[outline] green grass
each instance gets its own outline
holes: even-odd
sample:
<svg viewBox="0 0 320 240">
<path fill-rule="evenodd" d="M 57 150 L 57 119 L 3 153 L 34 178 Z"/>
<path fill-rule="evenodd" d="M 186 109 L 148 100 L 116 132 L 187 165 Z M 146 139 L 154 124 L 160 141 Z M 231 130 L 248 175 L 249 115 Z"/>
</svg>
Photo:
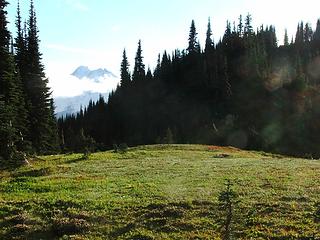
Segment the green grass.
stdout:
<svg viewBox="0 0 320 240">
<path fill-rule="evenodd" d="M 30 165 L 22 167 L 14 171 L 0 171 L 0 239 L 176 239 L 221 239 L 223 232 L 224 211 L 219 208 L 218 195 L 223 190 L 226 179 L 231 179 L 240 201 L 236 207 L 233 222 L 233 234 L 235 239 L 320 239 L 320 161 L 284 157 L 265 153 L 241 151 L 233 148 L 223 148 L 194 145 L 157 145 L 132 148 L 125 154 L 109 152 L 91 154 L 88 160 L 84 160 L 80 154 L 41 157 L 30 161 Z"/>
</svg>

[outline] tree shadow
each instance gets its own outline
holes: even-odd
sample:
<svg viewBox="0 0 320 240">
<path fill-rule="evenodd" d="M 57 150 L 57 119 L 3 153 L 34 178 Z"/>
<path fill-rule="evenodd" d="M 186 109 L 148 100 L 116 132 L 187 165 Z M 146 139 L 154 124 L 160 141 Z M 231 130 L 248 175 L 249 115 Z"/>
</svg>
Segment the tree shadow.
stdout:
<svg viewBox="0 0 320 240">
<path fill-rule="evenodd" d="M 123 238 L 130 233 L 132 234 L 137 233 L 129 239 L 152 239 L 148 234 L 144 235 L 140 232 L 136 230 L 143 229 L 147 232 L 162 233 L 172 233 L 185 232 L 200 231 L 200 228 L 208 228 L 204 225 L 200 226 L 188 220 L 189 216 L 198 215 L 202 210 L 215 208 L 213 203 L 207 202 L 195 201 L 191 203 L 187 202 L 179 202 L 160 204 L 149 204 L 148 206 L 130 209 L 133 214 L 131 218 L 128 223 L 123 226 L 117 228 L 110 233 L 111 238 Z M 139 236 L 139 238 L 134 238 L 134 236 Z"/>
</svg>

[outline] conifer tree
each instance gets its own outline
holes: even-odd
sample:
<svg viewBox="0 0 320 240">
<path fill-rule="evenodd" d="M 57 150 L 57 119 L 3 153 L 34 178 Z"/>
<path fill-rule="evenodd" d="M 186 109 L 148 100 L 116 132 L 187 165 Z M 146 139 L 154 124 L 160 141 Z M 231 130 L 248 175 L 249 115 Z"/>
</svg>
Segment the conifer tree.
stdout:
<svg viewBox="0 0 320 240">
<path fill-rule="evenodd" d="M 147 81 L 151 81 L 153 77 L 152 74 L 150 67 L 148 67 L 147 74 L 146 75 L 146 79 Z"/>
<path fill-rule="evenodd" d="M 23 124 L 20 120 L 19 115 L 20 105 L 23 106 L 23 102 L 19 102 L 21 101 L 22 92 L 20 88 L 18 75 L 17 75 L 12 54 L 9 52 L 10 38 L 11 40 L 10 34 L 7 28 L 7 24 L 5 7 L 9 3 L 4 0 L 0 0 L 0 144 L 0 156 L 9 161 L 16 150 L 16 145 L 19 139 L 19 124 Z"/>
<path fill-rule="evenodd" d="M 47 85 L 48 84 L 48 80 L 45 75 L 44 71 L 44 67 L 41 61 L 41 54 L 39 48 L 39 40 L 36 15 L 33 0 L 31 0 L 29 15 L 27 34 L 27 42 L 26 61 L 23 63 L 26 65 L 25 82 L 26 92 L 27 98 L 30 104 L 29 107 L 30 135 L 34 150 L 39 153 L 45 153 L 51 150 L 56 143 L 56 137 L 53 133 L 57 133 L 56 129 L 56 125 L 53 120 L 54 116 L 52 116 L 51 96 L 50 90 Z"/>
<path fill-rule="evenodd" d="M 206 39 L 205 52 L 210 52 L 214 47 L 214 43 L 212 37 L 212 35 L 211 22 L 209 17 L 208 22 L 207 31 L 206 35 Z"/>
<path fill-rule="evenodd" d="M 313 37 L 313 33 L 312 28 L 311 28 L 309 23 L 307 23 L 305 24 L 304 33 L 304 42 L 306 42 L 306 43 L 311 41 Z"/>
<path fill-rule="evenodd" d="M 123 54 L 123 58 L 121 64 L 121 79 L 120 83 L 121 87 L 127 88 L 130 84 L 131 80 L 131 78 L 129 70 L 129 63 L 126 55 L 126 51 L 124 48 Z"/>
<path fill-rule="evenodd" d="M 295 44 L 300 45 L 303 43 L 304 39 L 304 26 L 303 22 L 300 22 L 297 27 L 297 30 L 295 40 Z"/>
<path fill-rule="evenodd" d="M 189 42 L 187 50 L 188 50 L 189 54 L 198 53 L 200 53 L 200 46 L 199 46 L 197 37 L 198 33 L 197 33 L 194 20 L 192 20 L 189 35 Z"/>
<path fill-rule="evenodd" d="M 238 36 L 241 37 L 243 36 L 243 20 L 242 15 L 239 16 L 238 31 Z"/>
<path fill-rule="evenodd" d="M 24 78 L 26 70 L 26 43 L 22 27 L 20 11 L 20 4 L 18 0 L 17 12 L 16 27 L 17 31 L 15 40 L 12 46 L 14 49 L 14 57 L 16 68 L 15 75 L 17 76 L 15 77 L 17 84 L 17 90 L 16 88 L 18 99 L 18 104 L 15 109 L 17 113 L 17 129 L 19 136 L 20 141 L 17 144 L 18 150 L 25 151 L 30 151 L 31 147 L 30 139 L 29 126 L 30 128 L 28 117 L 28 101 L 26 97 L 25 91 Z"/>
<path fill-rule="evenodd" d="M 248 13 L 247 17 L 246 15 L 244 30 L 244 34 L 246 37 L 250 37 L 251 36 L 253 32 L 252 21 L 252 16 Z"/>
<path fill-rule="evenodd" d="M 285 29 L 284 42 L 284 46 L 289 46 L 289 40 L 288 36 L 287 29 Z"/>
<path fill-rule="evenodd" d="M 17 29 L 15 41 L 15 57 L 17 65 L 18 65 L 21 76 L 22 78 L 25 74 L 25 65 L 26 47 L 26 42 L 24 36 L 25 35 L 24 30 L 22 27 L 22 22 L 20 12 L 20 4 L 18 0 L 17 12 L 16 23 L 16 29 Z"/>
<path fill-rule="evenodd" d="M 223 37 L 223 41 L 229 48 L 231 46 L 228 46 L 229 45 L 225 43 L 228 43 L 230 41 L 232 33 L 231 30 L 231 24 L 228 20 L 226 24 L 226 29 Z"/>
<path fill-rule="evenodd" d="M 158 57 L 158 62 L 153 77 L 149 68 L 144 78 L 139 78 L 142 60 L 140 42 L 138 48 L 132 85 L 125 92 L 120 88 L 111 93 L 104 111 L 99 111 L 99 104 L 90 103 L 89 107 L 76 116 L 61 121 L 61 138 L 65 140 L 65 146 L 72 150 L 77 149 L 73 143 L 74 137 L 68 136 L 77 136 L 81 128 L 101 145 L 111 147 L 114 142 L 126 142 L 131 145 L 144 144 L 151 144 L 163 137 L 168 126 L 173 126 L 174 139 L 178 142 L 197 142 L 215 144 L 230 144 L 230 133 L 240 130 L 246 136 L 245 147 L 292 154 L 314 154 L 320 156 L 317 137 L 319 132 L 314 122 L 319 118 L 317 103 L 318 92 L 313 90 L 319 88 L 316 57 L 319 53 L 319 43 L 320 21 L 309 45 L 310 37 L 305 36 L 305 25 L 299 23 L 296 42 L 287 47 L 278 47 L 274 26 L 261 27 L 257 32 L 252 30 L 250 17 L 242 21 L 241 16 L 238 31 L 235 25 L 232 30 L 229 20 L 223 37 L 209 54 L 195 50 L 198 42 L 194 23 L 190 31 L 191 46 L 195 51 L 184 50 L 180 52 L 176 51 L 171 55 L 166 52 Z M 269 128 L 275 122 L 268 117 L 271 113 L 275 115 L 277 126 L 282 133 L 271 143 Z M 99 123 L 105 123 L 107 130 L 103 130 Z M 292 119 L 295 125 L 285 128 Z M 307 106 L 308 112 L 304 111 L 300 106 Z M 141 84 L 134 84 L 140 80 L 147 79 Z M 284 43 L 288 45 L 288 39 L 286 35 Z M 208 131 L 212 125 L 215 132 Z M 211 36 L 210 25 L 207 37 Z M 247 117 L 255 113 L 255 118 Z"/>
<path fill-rule="evenodd" d="M 142 49 L 141 44 L 141 40 L 139 40 L 138 45 L 137 53 L 136 53 L 134 69 L 133 76 L 133 81 L 136 82 L 140 82 L 144 80 L 145 78 L 145 66 L 143 62 Z"/>
<path fill-rule="evenodd" d="M 320 41 L 320 19 L 318 19 L 317 22 L 316 30 L 315 31 L 313 37 L 314 40 L 319 41 Z"/>
<path fill-rule="evenodd" d="M 154 69 L 154 74 L 153 74 L 155 78 L 155 79 L 159 79 L 161 70 L 161 57 L 159 53 L 158 55 L 157 64 L 155 70 Z"/>
<path fill-rule="evenodd" d="M 48 130 L 49 145 L 48 149 L 46 151 L 47 154 L 50 153 L 54 154 L 55 153 L 59 152 L 60 148 L 60 143 L 59 138 L 57 121 L 55 115 L 55 109 L 54 102 L 53 98 L 50 98 L 49 101 L 49 111 L 50 111 L 48 119 L 49 131 Z"/>
</svg>

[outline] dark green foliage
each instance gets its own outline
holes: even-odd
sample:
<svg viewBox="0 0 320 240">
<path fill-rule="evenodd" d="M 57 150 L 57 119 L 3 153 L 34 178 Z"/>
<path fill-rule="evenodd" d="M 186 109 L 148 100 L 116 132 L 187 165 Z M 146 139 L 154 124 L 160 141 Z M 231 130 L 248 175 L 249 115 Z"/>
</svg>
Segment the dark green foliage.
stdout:
<svg viewBox="0 0 320 240">
<path fill-rule="evenodd" d="M 25 82 L 27 99 L 30 103 L 29 113 L 30 129 L 30 137 L 34 149 L 39 153 L 45 153 L 52 150 L 53 145 L 57 146 L 56 139 L 54 132 L 57 132 L 55 123 L 52 119 L 54 119 L 50 97 L 50 90 L 47 85 L 49 80 L 45 76 L 44 71 L 44 67 L 41 62 L 41 54 L 39 50 L 39 41 L 37 23 L 33 2 L 31 1 L 28 24 L 28 33 L 26 41 L 27 45 L 27 51 L 26 55 L 27 61 L 27 71 L 23 81 Z"/>
<path fill-rule="evenodd" d="M 196 53 L 200 53 L 200 47 L 197 36 L 198 34 L 196 30 L 195 24 L 194 20 L 192 20 L 190 28 L 189 37 L 188 47 L 187 49 L 190 55 L 191 54 Z"/>
<path fill-rule="evenodd" d="M 163 142 L 167 144 L 173 144 L 174 142 L 174 137 L 172 132 L 170 128 L 169 127 L 166 131 L 166 132 Z"/>
<path fill-rule="evenodd" d="M 123 54 L 123 59 L 121 65 L 121 79 L 120 86 L 124 88 L 126 88 L 130 85 L 131 81 L 131 78 L 129 70 L 129 63 L 126 55 L 126 51 L 124 49 Z"/>
<path fill-rule="evenodd" d="M 211 23 L 210 18 L 208 19 L 208 23 L 206 37 L 205 52 L 210 52 L 214 47 L 214 42 L 212 38 L 212 34 Z"/>
<path fill-rule="evenodd" d="M 89 160 L 90 156 L 91 156 L 91 152 L 87 149 L 85 149 L 85 151 L 82 156 L 82 159 L 85 160 Z"/>
<path fill-rule="evenodd" d="M 29 141 L 31 143 L 32 151 L 39 153 L 50 153 L 57 152 L 59 147 L 56 122 L 54 114 L 54 109 L 52 100 L 50 96 L 50 90 L 47 85 L 48 81 L 44 73 L 44 67 L 41 62 L 41 54 L 39 50 L 39 41 L 36 15 L 33 2 L 31 0 L 28 23 L 23 30 L 22 27 L 19 4 L 18 6 L 16 23 L 17 31 L 17 35 L 15 41 L 15 58 L 17 66 L 18 66 L 24 92 L 23 97 L 25 103 L 24 112 L 24 121 L 26 124 L 25 128 L 21 132 L 25 140 L 25 150 L 29 150 L 28 143 Z"/>
<path fill-rule="evenodd" d="M 1 166 L 4 162 L 5 161 L 9 161 L 11 156 L 15 151 L 15 144 L 14 146 L 16 135 L 16 129 L 13 127 L 12 122 L 9 117 L 9 110 L 6 106 L 4 102 L 0 99 L 0 143 L 1 141 L 0 148 L 0 158 Z"/>
<path fill-rule="evenodd" d="M 15 158 L 14 156 L 17 150 L 21 150 L 23 143 L 23 134 L 25 131 L 25 118 L 24 101 L 21 83 L 15 67 L 13 56 L 9 51 L 10 41 L 10 34 L 7 29 L 6 13 L 5 9 L 7 2 L 2 0 L 0 3 L 0 143 L 0 156 L 3 160 L 0 165 L 5 165 L 6 162 L 14 162 Z"/>
<path fill-rule="evenodd" d="M 304 23 L 302 22 L 300 22 L 297 27 L 296 35 L 295 40 L 295 44 L 300 45 L 303 43 L 304 39 Z"/>
<path fill-rule="evenodd" d="M 73 143 L 69 148 L 74 151 L 79 152 L 85 153 L 88 152 L 93 152 L 95 149 L 95 142 L 92 138 L 85 135 L 84 133 L 84 129 L 81 128 L 79 132 L 74 135 L 73 136 Z M 67 148 L 68 150 L 68 147 Z"/>
<path fill-rule="evenodd" d="M 220 208 L 223 212 L 225 217 L 223 227 L 224 225 L 224 233 L 223 238 L 224 240 L 228 240 L 233 239 L 232 234 L 233 236 L 233 231 L 232 226 L 234 223 L 234 212 L 235 208 L 239 201 L 238 200 L 238 196 L 236 192 L 232 189 L 233 185 L 230 180 L 227 180 L 226 184 L 225 185 L 225 189 L 221 192 L 220 193 L 218 199 Z"/>
<path fill-rule="evenodd" d="M 133 81 L 136 82 L 140 82 L 144 80 L 145 76 L 145 66 L 143 62 L 142 49 L 141 44 L 141 40 L 139 40 L 138 45 L 137 53 L 136 53 L 134 69 L 133 74 Z"/>
<path fill-rule="evenodd" d="M 310 43 L 313 37 L 313 32 L 312 28 L 311 28 L 309 23 L 307 23 L 305 24 L 304 33 L 304 42 L 308 43 L 309 41 Z"/>
<path fill-rule="evenodd" d="M 243 24 L 243 20 L 242 15 L 240 15 L 238 21 L 239 19 L 239 22 L 237 30 L 238 36 L 241 37 L 243 36 L 244 29 L 242 28 L 244 28 Z"/>
<path fill-rule="evenodd" d="M 118 145 L 117 144 L 113 144 L 113 147 L 114 153 L 121 153 L 123 154 L 127 152 L 128 150 L 128 145 L 126 143 L 122 143 Z"/>
<path fill-rule="evenodd" d="M 31 1 L 30 14 L 28 24 L 23 30 L 21 21 L 20 8 L 18 3 L 16 26 L 17 28 L 17 35 L 14 42 L 7 29 L 6 13 L 5 8 L 8 2 L 1 0 L 0 3 L 0 111 L 0 136 L 1 140 L 0 155 L 2 159 L 2 165 L 19 165 L 26 162 L 26 157 L 24 152 L 51 153 L 56 153 L 59 149 L 59 144 L 56 120 L 54 114 L 54 110 L 53 101 L 50 97 L 50 91 L 47 85 L 48 81 L 45 77 L 44 72 L 44 68 L 41 62 L 41 54 L 39 51 L 39 40 L 33 1 Z"/>
<path fill-rule="evenodd" d="M 287 29 L 285 29 L 284 42 L 284 46 L 289 46 L 289 40 L 288 36 Z"/>
<path fill-rule="evenodd" d="M 320 19 L 318 19 L 316 29 L 314 33 L 313 38 L 315 41 L 320 41 Z"/>
<path fill-rule="evenodd" d="M 245 37 L 249 37 L 253 34 L 252 19 L 251 15 L 249 13 L 246 17 L 245 21 L 244 32 Z"/>
<path fill-rule="evenodd" d="M 214 44 L 212 37 L 211 22 L 208 22 L 205 49 L 203 53 L 198 42 L 196 27 L 193 20 L 190 27 L 187 50 L 175 50 L 171 55 L 166 51 L 158 57 L 156 68 L 153 73 L 149 69 L 145 75 L 142 53 L 141 42 L 139 41 L 131 83 L 126 54 L 124 53 L 121 68 L 121 86 L 109 95 L 108 103 L 101 101 L 90 104 L 86 110 L 80 114 L 59 120 L 60 135 L 63 133 L 66 145 L 72 146 L 73 137 L 82 127 L 86 134 L 95 140 L 99 149 L 112 149 L 113 143 L 125 142 L 132 146 L 143 144 L 164 143 L 172 142 L 179 143 L 194 143 L 228 145 L 250 149 L 263 150 L 303 156 L 320 156 L 319 143 L 320 126 L 317 120 L 320 116 L 318 108 L 320 88 L 319 60 L 320 56 L 319 23 L 314 34 L 309 24 L 299 23 L 295 41 L 290 44 L 286 35 L 285 46 L 278 46 L 275 27 L 262 25 L 257 31 L 253 31 L 251 14 L 248 14 L 244 20 L 241 15 L 238 24 L 232 24 L 228 21 L 224 35 L 220 41 Z"/>
</svg>

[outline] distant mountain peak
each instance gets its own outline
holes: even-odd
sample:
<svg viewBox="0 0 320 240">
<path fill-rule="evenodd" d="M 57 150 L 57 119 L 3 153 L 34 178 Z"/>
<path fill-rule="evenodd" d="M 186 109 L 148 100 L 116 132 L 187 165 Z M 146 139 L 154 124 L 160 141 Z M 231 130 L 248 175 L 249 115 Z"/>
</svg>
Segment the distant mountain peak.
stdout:
<svg viewBox="0 0 320 240">
<path fill-rule="evenodd" d="M 107 101 L 109 94 L 110 93 L 103 93 L 88 91 L 86 91 L 80 95 L 72 97 L 57 97 L 54 99 L 55 105 L 56 106 L 55 111 L 57 118 L 63 117 L 63 116 L 75 114 L 80 111 L 81 108 L 86 107 L 87 107 L 90 101 L 96 102 L 100 97 L 101 96 L 103 96 Z"/>
<path fill-rule="evenodd" d="M 85 78 L 93 81 L 98 83 L 102 81 L 101 80 L 108 78 L 116 78 L 118 77 L 105 68 L 99 68 L 94 70 L 90 70 L 89 67 L 85 66 L 79 66 L 71 75 L 76 77 L 79 79 L 83 79 Z"/>
<path fill-rule="evenodd" d="M 76 77 L 80 79 L 84 78 L 90 71 L 90 69 L 86 66 L 79 66 L 71 75 Z"/>
</svg>

